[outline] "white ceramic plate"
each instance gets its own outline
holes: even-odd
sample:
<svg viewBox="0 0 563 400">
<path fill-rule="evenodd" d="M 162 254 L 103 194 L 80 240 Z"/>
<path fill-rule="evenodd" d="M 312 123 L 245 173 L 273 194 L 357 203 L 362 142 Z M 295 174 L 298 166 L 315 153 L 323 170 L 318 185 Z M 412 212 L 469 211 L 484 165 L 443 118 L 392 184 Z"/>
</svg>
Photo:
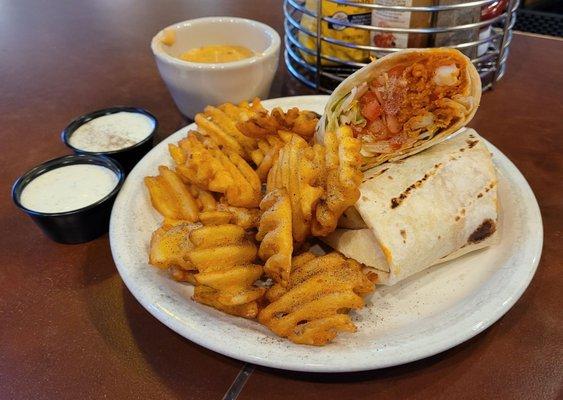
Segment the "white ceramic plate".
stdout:
<svg viewBox="0 0 563 400">
<path fill-rule="evenodd" d="M 531 281 L 540 258 L 543 236 L 541 217 L 536 200 L 527 182 L 511 161 L 493 146 L 489 144 L 499 175 L 499 194 L 502 207 L 501 229 L 502 237 L 500 244 L 426 270 L 392 287 L 379 287 L 368 301 L 368 307 L 352 315 L 359 329 L 356 334 L 340 334 L 334 343 L 321 348 L 297 345 L 275 336 L 256 322 L 226 315 L 190 300 L 193 287 L 175 282 L 147 263 L 149 241 L 152 233 L 159 225 L 161 218 L 152 208 L 143 181 L 144 176 L 155 175 L 159 164 L 171 165 L 166 144 L 178 142 L 192 126 L 188 126 L 167 138 L 142 159 L 128 177 L 114 205 L 110 229 L 111 248 L 116 265 L 126 285 L 141 304 L 160 321 L 189 340 L 222 354 L 251 363 L 290 370 L 324 372 L 358 371 L 398 365 L 430 356 L 464 342 L 490 326 L 512 307 Z M 327 96 L 303 96 L 267 100 L 262 103 L 268 108 L 279 106 L 286 108 L 296 106 L 322 113 Z"/>
</svg>

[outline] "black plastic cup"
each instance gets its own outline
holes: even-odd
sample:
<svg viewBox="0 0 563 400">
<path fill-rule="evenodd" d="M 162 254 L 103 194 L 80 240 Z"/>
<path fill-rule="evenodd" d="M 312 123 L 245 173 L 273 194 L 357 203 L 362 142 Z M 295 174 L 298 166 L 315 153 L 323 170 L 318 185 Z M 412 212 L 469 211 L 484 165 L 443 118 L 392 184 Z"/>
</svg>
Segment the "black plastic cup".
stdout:
<svg viewBox="0 0 563 400">
<path fill-rule="evenodd" d="M 14 184 L 12 190 L 12 198 L 17 207 L 27 213 L 46 235 L 56 242 L 70 244 L 83 243 L 95 239 L 108 231 L 110 216 L 113 204 L 118 193 L 123 184 L 125 177 L 123 170 L 119 164 L 108 157 L 87 155 L 69 155 L 50 160 L 33 168 L 21 176 Z M 115 173 L 118 179 L 117 185 L 108 195 L 92 204 L 82 208 L 65 212 L 53 213 L 45 213 L 29 209 L 23 206 L 20 201 L 23 190 L 32 180 L 49 171 L 60 167 L 77 164 L 92 164 L 106 167 Z"/>
<path fill-rule="evenodd" d="M 155 116 L 143 108 L 118 106 L 96 111 L 83 115 L 73 120 L 61 133 L 61 138 L 64 143 L 77 154 L 98 155 L 107 156 L 118 162 L 123 168 L 127 175 L 140 160 L 153 146 L 153 140 L 158 128 L 158 122 Z M 119 112 L 131 112 L 143 114 L 150 118 L 154 121 L 154 129 L 147 138 L 135 144 L 125 148 L 111 151 L 93 152 L 80 149 L 73 146 L 68 142 L 73 133 L 82 125 L 96 118 L 107 115 L 113 114 Z"/>
</svg>

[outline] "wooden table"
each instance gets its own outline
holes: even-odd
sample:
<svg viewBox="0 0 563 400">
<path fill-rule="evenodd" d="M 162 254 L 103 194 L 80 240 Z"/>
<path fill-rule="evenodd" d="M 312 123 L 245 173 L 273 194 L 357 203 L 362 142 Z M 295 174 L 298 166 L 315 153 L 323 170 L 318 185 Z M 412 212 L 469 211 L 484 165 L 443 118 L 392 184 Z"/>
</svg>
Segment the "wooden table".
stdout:
<svg viewBox="0 0 563 400">
<path fill-rule="evenodd" d="M 26 170 L 42 161 L 69 153 L 59 139 L 59 132 L 74 116 L 111 105 L 137 105 L 151 110 L 161 122 L 160 140 L 186 124 L 176 108 L 158 74 L 149 47 L 150 38 L 163 26 L 190 18 L 214 15 L 242 16 L 262 21 L 282 32 L 281 1 L 76 1 L 45 1 L 19 0 L 0 4 L 0 132 L 2 155 L 0 162 L 0 399 L 127 399 L 221 399 L 245 364 L 201 348 L 169 330 L 140 306 L 121 281 L 111 257 L 107 236 L 83 245 L 57 245 L 43 236 L 29 219 L 13 206 L 9 193 L 12 182 Z M 481 109 L 471 125 L 510 157 L 530 182 L 542 210 L 546 240 L 538 272 L 527 291 L 507 315 L 476 338 L 436 356 L 399 367 L 354 374 L 322 375 L 286 372 L 256 367 L 243 388 L 238 399 L 340 399 L 344 398 L 411 399 L 431 398 L 436 399 L 554 399 L 563 396 L 563 281 L 562 277 L 563 177 L 563 41 L 515 34 L 506 76 L 495 91 L 484 93 Z M 270 97 L 309 93 L 280 66 Z"/>
</svg>

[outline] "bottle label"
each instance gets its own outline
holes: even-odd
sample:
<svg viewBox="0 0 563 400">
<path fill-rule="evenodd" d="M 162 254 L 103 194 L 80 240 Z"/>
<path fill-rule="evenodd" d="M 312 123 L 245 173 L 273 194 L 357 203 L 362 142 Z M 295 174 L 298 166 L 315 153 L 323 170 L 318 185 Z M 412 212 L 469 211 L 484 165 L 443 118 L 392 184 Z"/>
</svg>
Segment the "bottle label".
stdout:
<svg viewBox="0 0 563 400">
<path fill-rule="evenodd" d="M 405 11 L 377 10 L 372 10 L 372 26 L 380 27 L 399 28 L 409 28 L 411 20 L 411 12 Z M 408 48 L 408 33 L 379 32 L 371 31 L 371 44 L 376 47 L 393 48 Z M 390 6 L 412 6 L 412 0 L 376 0 L 376 4 Z"/>
<path fill-rule="evenodd" d="M 346 13 L 342 11 L 338 11 L 331 16 L 331 18 L 346 22 L 351 24 L 362 25 L 371 25 L 371 13 L 346 14 Z M 329 23 L 328 26 L 331 29 L 338 30 L 342 30 L 346 28 L 345 26 Z"/>
</svg>

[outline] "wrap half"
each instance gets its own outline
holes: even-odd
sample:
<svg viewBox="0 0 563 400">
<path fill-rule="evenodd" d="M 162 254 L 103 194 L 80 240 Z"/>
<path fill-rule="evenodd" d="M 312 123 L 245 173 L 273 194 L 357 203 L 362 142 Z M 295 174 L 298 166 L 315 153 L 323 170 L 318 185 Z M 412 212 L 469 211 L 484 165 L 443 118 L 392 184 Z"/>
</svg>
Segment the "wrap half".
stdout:
<svg viewBox="0 0 563 400">
<path fill-rule="evenodd" d="M 329 99 L 317 130 L 317 139 L 322 143 L 325 131 L 332 131 L 342 125 L 350 125 L 356 136 L 362 140 L 363 170 L 368 169 L 389 160 L 400 159 L 421 151 L 437 143 L 468 124 L 477 110 L 481 96 L 481 81 L 478 73 L 471 61 L 458 50 L 443 48 L 406 50 L 390 54 L 371 63 L 348 77 L 335 89 Z"/>
<path fill-rule="evenodd" d="M 375 270 L 381 283 L 391 285 L 433 265 L 458 257 L 464 254 L 494 244 L 498 238 L 497 227 L 498 223 L 497 180 L 490 152 L 478 134 L 473 129 L 465 129 L 462 133 L 427 150 L 403 160 L 387 163 L 366 171 L 361 188 L 361 197 L 354 207 L 367 228 L 361 228 L 361 224 L 354 222 L 361 229 L 338 229 L 324 239 L 333 248 Z"/>
</svg>

